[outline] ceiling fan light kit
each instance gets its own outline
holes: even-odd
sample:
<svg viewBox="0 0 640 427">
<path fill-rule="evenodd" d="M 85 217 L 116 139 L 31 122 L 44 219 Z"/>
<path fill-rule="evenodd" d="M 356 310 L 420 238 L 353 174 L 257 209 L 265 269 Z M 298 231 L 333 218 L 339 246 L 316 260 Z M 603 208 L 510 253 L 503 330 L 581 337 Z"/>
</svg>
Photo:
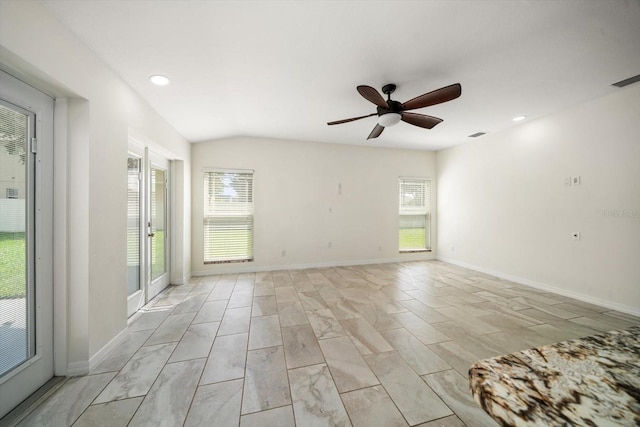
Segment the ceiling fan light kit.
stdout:
<svg viewBox="0 0 640 427">
<path fill-rule="evenodd" d="M 363 85 L 358 86 L 357 89 L 361 96 L 377 106 L 377 113 L 346 119 L 326 123 L 329 125 L 341 124 L 377 115 L 378 117 L 378 122 L 370 134 L 367 139 L 377 138 L 383 131 L 386 127 L 390 127 L 395 125 L 401 121 L 423 128 L 430 129 L 444 120 L 435 117 L 417 113 L 412 113 L 407 111 L 422 108 L 446 102 L 458 98 L 461 94 L 461 87 L 460 83 L 456 83 L 419 96 L 403 103 L 391 99 L 390 97 L 396 88 L 396 84 L 388 84 L 382 87 L 382 92 L 388 96 L 386 101 L 377 90 L 369 86 Z"/>
<path fill-rule="evenodd" d="M 378 124 L 384 127 L 389 127 L 393 126 L 397 124 L 401 121 L 401 114 L 392 112 L 388 112 L 390 113 L 383 114 L 379 116 L 378 120 Z"/>
</svg>

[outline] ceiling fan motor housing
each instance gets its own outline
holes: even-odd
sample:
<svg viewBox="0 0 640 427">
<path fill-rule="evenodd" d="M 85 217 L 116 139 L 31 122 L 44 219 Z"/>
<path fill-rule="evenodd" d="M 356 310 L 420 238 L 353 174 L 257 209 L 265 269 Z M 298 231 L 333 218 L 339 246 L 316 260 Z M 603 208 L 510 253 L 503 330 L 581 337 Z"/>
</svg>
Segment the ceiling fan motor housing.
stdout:
<svg viewBox="0 0 640 427">
<path fill-rule="evenodd" d="M 399 101 L 388 100 L 387 102 L 388 108 L 381 107 L 379 106 L 377 107 L 377 111 L 379 116 L 384 114 L 391 113 L 401 113 L 402 111 L 402 103 L 398 102 Z"/>
<path fill-rule="evenodd" d="M 396 88 L 396 84 L 388 84 L 382 87 L 382 91 L 386 94 L 388 98 L 386 102 L 387 108 L 379 106 L 377 107 L 378 119 L 378 124 L 384 127 L 388 127 L 393 126 L 400 122 L 401 118 L 402 109 L 402 105 L 400 102 L 391 100 L 390 95 L 394 92 Z M 391 115 L 385 116 L 391 113 Z"/>
</svg>

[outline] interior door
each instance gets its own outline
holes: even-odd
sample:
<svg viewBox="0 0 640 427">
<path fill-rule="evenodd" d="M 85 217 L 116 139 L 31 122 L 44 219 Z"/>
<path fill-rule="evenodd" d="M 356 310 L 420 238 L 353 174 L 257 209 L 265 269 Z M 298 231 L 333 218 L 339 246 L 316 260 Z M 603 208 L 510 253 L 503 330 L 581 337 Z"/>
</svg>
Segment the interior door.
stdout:
<svg viewBox="0 0 640 427">
<path fill-rule="evenodd" d="M 0 70 L 0 418 L 53 377 L 53 269 L 52 258 L 53 234 L 52 230 L 53 210 L 53 99 Z"/>
</svg>

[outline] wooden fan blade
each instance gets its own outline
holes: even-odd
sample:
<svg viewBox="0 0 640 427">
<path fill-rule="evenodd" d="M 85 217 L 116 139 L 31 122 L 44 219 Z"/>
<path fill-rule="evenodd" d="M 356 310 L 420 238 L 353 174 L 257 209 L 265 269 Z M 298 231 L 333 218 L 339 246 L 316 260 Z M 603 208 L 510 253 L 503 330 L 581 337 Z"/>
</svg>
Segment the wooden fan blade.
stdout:
<svg viewBox="0 0 640 427">
<path fill-rule="evenodd" d="M 367 138 L 368 139 L 376 138 L 379 136 L 380 136 L 384 129 L 384 127 L 378 124 L 376 124 L 376 125 L 372 131 Z"/>
<path fill-rule="evenodd" d="M 359 85 L 361 86 L 357 86 L 357 91 L 366 99 L 379 107 L 388 108 L 388 104 L 387 103 L 379 92 L 375 89 L 369 86 L 363 85 Z"/>
<path fill-rule="evenodd" d="M 461 85 L 457 83 L 419 96 L 403 103 L 402 106 L 403 111 L 417 109 L 438 104 L 452 100 L 460 96 L 461 94 Z"/>
<path fill-rule="evenodd" d="M 402 115 L 401 120 L 412 125 L 424 128 L 430 129 L 438 124 L 443 121 L 442 119 L 435 117 L 427 115 L 414 113 L 403 112 Z"/>
<path fill-rule="evenodd" d="M 326 123 L 329 125 L 332 125 L 345 123 L 357 120 L 364 118 L 370 117 L 376 115 L 377 115 L 377 113 L 373 113 L 368 115 L 357 117 L 341 120 L 330 122 Z"/>
</svg>

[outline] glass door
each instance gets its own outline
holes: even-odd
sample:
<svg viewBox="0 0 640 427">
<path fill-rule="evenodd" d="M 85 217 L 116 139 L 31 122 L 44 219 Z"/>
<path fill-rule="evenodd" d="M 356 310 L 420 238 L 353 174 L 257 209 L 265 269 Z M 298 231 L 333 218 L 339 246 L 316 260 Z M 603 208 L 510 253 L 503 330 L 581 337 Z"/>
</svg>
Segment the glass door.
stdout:
<svg viewBox="0 0 640 427">
<path fill-rule="evenodd" d="M 53 152 L 52 145 L 53 99 L 0 71 L 0 419 L 53 376 L 53 318 L 52 209 Z"/>
<path fill-rule="evenodd" d="M 127 161 L 127 267 L 127 274 L 128 316 L 132 315 L 140 309 L 146 302 L 143 280 L 141 257 L 142 253 L 142 204 L 143 196 L 142 189 L 143 185 L 142 178 L 142 171 L 143 159 L 139 156 L 130 152 Z"/>
<path fill-rule="evenodd" d="M 149 194 L 147 210 L 147 239 L 148 248 L 147 253 L 149 277 L 149 292 L 148 299 L 152 298 L 169 284 L 168 258 L 169 252 L 169 216 L 169 203 L 168 181 L 169 161 L 154 153 L 149 152 Z"/>
<path fill-rule="evenodd" d="M 32 133 L 30 126 L 33 122 L 34 115 L 3 103 L 0 107 L 0 135 L 3 147 L 0 152 L 0 375 L 5 374 L 35 355 L 34 338 L 33 307 L 34 302 L 33 287 L 33 266 L 31 225 L 28 216 L 33 191 L 29 188 L 33 180 L 28 178 L 33 167 L 30 157 L 26 154 L 29 150 L 28 142 Z"/>
<path fill-rule="evenodd" d="M 128 316 L 131 316 L 165 288 L 169 283 L 170 238 L 169 233 L 169 171 L 170 161 L 146 148 L 142 148 L 135 140 L 130 140 L 130 150 L 127 161 L 127 274 Z"/>
</svg>

